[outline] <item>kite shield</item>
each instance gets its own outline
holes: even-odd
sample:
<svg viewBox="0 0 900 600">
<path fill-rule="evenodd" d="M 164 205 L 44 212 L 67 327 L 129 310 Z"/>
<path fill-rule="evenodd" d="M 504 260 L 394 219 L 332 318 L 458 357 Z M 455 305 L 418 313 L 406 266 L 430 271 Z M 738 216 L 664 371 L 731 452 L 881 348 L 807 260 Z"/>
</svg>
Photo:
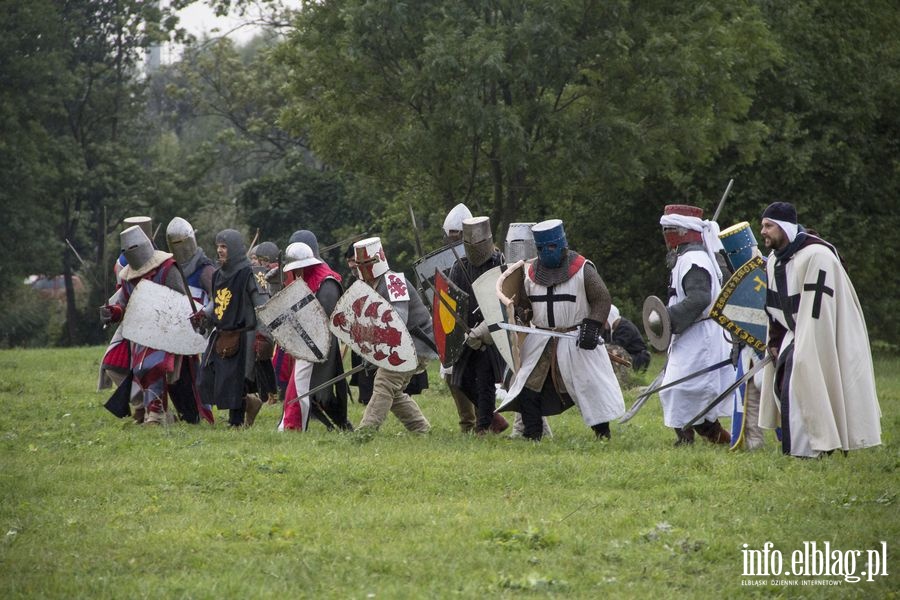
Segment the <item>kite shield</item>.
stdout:
<svg viewBox="0 0 900 600">
<path fill-rule="evenodd" d="M 405 324 L 389 302 L 364 282 L 357 279 L 344 293 L 338 301 L 329 321 L 329 328 L 338 338 L 369 363 L 390 371 L 401 372 L 414 371 L 418 366 L 418 359 L 413 339 Z"/>
<path fill-rule="evenodd" d="M 193 355 L 202 353 L 206 347 L 208 340 L 194 330 L 190 322 L 191 305 L 187 296 L 173 289 L 145 279 L 139 282 L 129 299 L 121 327 L 122 336 L 132 342 L 151 348 L 179 355 Z"/>
<path fill-rule="evenodd" d="M 494 292 L 504 308 L 505 322 L 512 324 L 516 323 L 515 307 L 516 297 L 524 284 L 524 270 L 526 262 L 522 259 L 506 267 L 506 270 L 499 275 Z M 512 370 L 516 373 L 521 364 L 519 349 L 525 334 L 511 334 L 510 338 L 513 364 Z"/>
<path fill-rule="evenodd" d="M 460 242 L 442 247 L 424 256 L 416 261 L 413 266 L 418 281 L 419 287 L 425 295 L 429 306 L 433 305 L 434 295 L 431 287 L 423 282 L 427 280 L 433 284 L 436 269 L 448 278 L 450 270 L 457 259 L 465 254 L 461 240 Z"/>
<path fill-rule="evenodd" d="M 768 318 L 765 309 L 767 289 L 767 279 L 765 258 L 755 257 L 743 264 L 729 279 L 724 285 L 710 312 L 710 317 L 732 335 L 735 340 L 745 343 L 759 352 L 764 352 L 766 348 Z"/>
<path fill-rule="evenodd" d="M 498 324 L 502 322 L 508 322 L 505 307 L 498 297 L 496 290 L 498 281 L 507 265 L 500 265 L 485 272 L 472 283 L 473 291 L 484 319 L 487 324 L 496 348 L 511 370 L 517 370 L 513 359 L 512 338 L 516 337 L 513 333 L 500 329 Z"/>
<path fill-rule="evenodd" d="M 289 354 L 295 358 L 309 362 L 320 363 L 327 359 L 332 344 L 332 336 L 328 326 L 328 318 L 323 308 L 303 279 L 298 279 L 277 293 L 264 304 L 256 309 L 258 318 L 267 328 L 279 345 Z"/>
<path fill-rule="evenodd" d="M 451 282 L 439 269 L 435 269 L 433 277 L 434 281 L 434 288 L 438 295 L 433 294 L 432 314 L 434 337 L 441 363 L 445 367 L 451 367 L 459 358 L 465 345 L 466 332 L 457 320 L 457 316 L 465 321 L 468 309 L 468 295 Z"/>
</svg>

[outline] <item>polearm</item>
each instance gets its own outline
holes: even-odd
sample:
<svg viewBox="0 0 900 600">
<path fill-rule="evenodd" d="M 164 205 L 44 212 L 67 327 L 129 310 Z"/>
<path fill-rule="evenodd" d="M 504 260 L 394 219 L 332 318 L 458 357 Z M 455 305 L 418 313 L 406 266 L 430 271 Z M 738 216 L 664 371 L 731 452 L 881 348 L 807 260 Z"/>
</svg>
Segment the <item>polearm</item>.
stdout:
<svg viewBox="0 0 900 600">
<path fill-rule="evenodd" d="M 253 239 L 248 247 L 247 254 L 248 259 L 251 255 L 251 251 L 256 242 L 259 237 L 260 231 L 260 227 L 259 229 L 257 226 L 255 235 Z"/>
<path fill-rule="evenodd" d="M 408 205 L 413 227 L 416 249 L 419 256 L 423 256 L 424 254 L 423 249 L 415 216 L 412 206 Z"/>
<path fill-rule="evenodd" d="M 719 203 L 712 218 L 712 221 L 717 221 L 726 200 L 731 190 L 733 185 L 734 179 L 730 179 L 725 191 L 721 198 Z"/>
<path fill-rule="evenodd" d="M 336 248 L 341 247 L 345 244 L 358 241 L 368 236 L 368 232 L 362 232 L 361 234 L 357 234 L 343 239 L 339 241 L 319 249 L 320 256 L 326 252 Z"/>
</svg>

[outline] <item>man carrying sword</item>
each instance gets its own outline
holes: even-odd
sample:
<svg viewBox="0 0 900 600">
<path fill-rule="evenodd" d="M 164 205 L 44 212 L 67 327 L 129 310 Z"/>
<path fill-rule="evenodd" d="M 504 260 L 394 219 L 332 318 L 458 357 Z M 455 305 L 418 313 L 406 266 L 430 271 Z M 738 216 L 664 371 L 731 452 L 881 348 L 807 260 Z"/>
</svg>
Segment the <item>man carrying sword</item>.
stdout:
<svg viewBox="0 0 900 600">
<path fill-rule="evenodd" d="M 594 264 L 569 249 L 562 220 L 554 219 L 535 224 L 532 229 L 539 257 L 524 264 L 524 278 L 515 299 L 517 316 L 524 323 L 530 323 L 533 329 L 525 338 L 520 350 L 521 366 L 512 382 L 506 400 L 498 410 L 512 410 L 522 413 L 526 439 L 540 440 L 542 436 L 542 416 L 557 414 L 577 403 L 583 419 L 599 438 L 610 439 L 609 421 L 624 413 L 624 400 L 607 352 L 600 342 L 600 332 L 610 310 L 611 297 Z"/>
<path fill-rule="evenodd" d="M 726 341 L 722 330 L 709 318 L 709 312 L 721 289 L 722 274 L 715 255 L 723 247 L 718 237 L 719 229 L 715 222 L 702 219 L 703 209 L 686 205 L 667 205 L 660 220 L 668 252 L 667 263 L 671 270 L 668 305 L 664 309 L 670 322 L 673 335 L 669 347 L 667 364 L 662 384 L 667 384 L 710 365 L 723 364 L 718 369 L 710 370 L 679 385 L 660 391 L 665 425 L 674 429 L 677 438 L 676 445 L 693 444 L 695 432 L 715 444 L 730 444 L 730 434 L 719 424 L 718 417 L 728 415 L 727 407 L 723 404 L 707 414 L 702 422 L 692 427 L 685 425 L 711 400 L 735 380 L 735 373 L 730 361 L 730 344 Z"/>
</svg>

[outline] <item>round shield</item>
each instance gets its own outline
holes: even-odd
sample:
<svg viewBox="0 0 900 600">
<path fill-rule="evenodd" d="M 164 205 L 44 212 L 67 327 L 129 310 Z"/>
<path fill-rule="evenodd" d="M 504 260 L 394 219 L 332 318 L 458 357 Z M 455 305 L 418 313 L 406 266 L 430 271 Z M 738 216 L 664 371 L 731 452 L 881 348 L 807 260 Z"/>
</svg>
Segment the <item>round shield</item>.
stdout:
<svg viewBox="0 0 900 600">
<path fill-rule="evenodd" d="M 671 325 L 668 312 L 664 303 L 657 296 L 650 296 L 644 301 L 642 314 L 645 333 L 651 346 L 659 351 L 664 351 L 668 349 L 671 339 Z"/>
</svg>

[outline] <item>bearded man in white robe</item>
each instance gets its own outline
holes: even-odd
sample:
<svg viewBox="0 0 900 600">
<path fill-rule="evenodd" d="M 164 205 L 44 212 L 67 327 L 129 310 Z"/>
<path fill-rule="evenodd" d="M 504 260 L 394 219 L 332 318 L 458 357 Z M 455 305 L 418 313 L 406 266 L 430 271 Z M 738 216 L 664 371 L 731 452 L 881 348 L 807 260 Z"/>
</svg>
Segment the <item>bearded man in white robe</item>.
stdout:
<svg viewBox="0 0 900 600">
<path fill-rule="evenodd" d="M 765 368 L 760 413 L 760 425 L 769 428 L 782 427 L 782 452 L 797 457 L 814 457 L 839 449 L 845 451 L 881 445 L 880 409 L 876 394 L 873 366 L 865 320 L 854 288 L 835 248 L 798 224 L 796 208 L 788 202 L 774 202 L 763 212 L 761 235 L 771 251 L 767 264 L 768 287 L 766 309 L 770 319 L 768 348 L 777 361 Z"/>
</svg>

